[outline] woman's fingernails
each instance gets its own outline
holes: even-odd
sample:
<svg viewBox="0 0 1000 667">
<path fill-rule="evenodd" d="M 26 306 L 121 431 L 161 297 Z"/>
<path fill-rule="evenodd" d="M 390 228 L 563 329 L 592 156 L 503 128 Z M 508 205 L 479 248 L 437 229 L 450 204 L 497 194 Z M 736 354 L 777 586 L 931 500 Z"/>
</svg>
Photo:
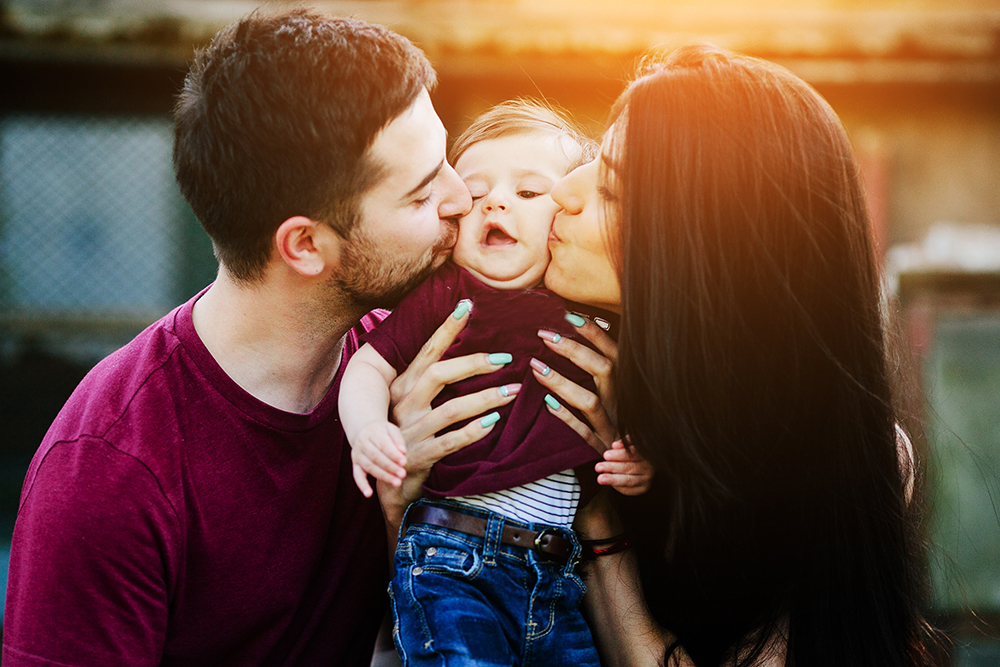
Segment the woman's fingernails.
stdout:
<svg viewBox="0 0 1000 667">
<path fill-rule="evenodd" d="M 481 419 L 479 423 L 482 428 L 488 428 L 490 427 L 499 421 L 500 417 L 499 412 L 492 412 Z"/>
<path fill-rule="evenodd" d="M 488 359 L 491 364 L 498 365 L 503 365 L 512 362 L 512 355 L 508 353 L 493 353 L 488 355 Z"/>
<path fill-rule="evenodd" d="M 550 367 L 539 360 L 533 358 L 529 362 L 532 368 L 544 376 L 548 376 L 551 370 Z"/>
<path fill-rule="evenodd" d="M 544 398 L 544 402 L 553 410 L 557 410 L 561 409 L 561 405 L 552 395 L 546 394 Z"/>
<path fill-rule="evenodd" d="M 452 314 L 453 319 L 459 319 L 462 317 L 472 309 L 472 304 L 471 300 L 467 299 L 462 299 L 457 305 L 455 309 Z"/>
<path fill-rule="evenodd" d="M 539 330 L 537 333 L 538 336 L 544 339 L 554 343 L 558 343 L 562 340 L 562 336 L 560 334 L 552 332 L 545 330 Z"/>
<path fill-rule="evenodd" d="M 521 387 L 521 384 L 515 383 L 516 384 L 505 385 L 498 388 L 498 392 L 499 392 L 501 396 L 506 397 L 513 396 L 517 395 Z"/>
<path fill-rule="evenodd" d="M 585 326 L 586 320 L 582 317 L 573 313 L 568 313 L 564 316 L 566 320 L 575 327 L 580 327 Z"/>
</svg>

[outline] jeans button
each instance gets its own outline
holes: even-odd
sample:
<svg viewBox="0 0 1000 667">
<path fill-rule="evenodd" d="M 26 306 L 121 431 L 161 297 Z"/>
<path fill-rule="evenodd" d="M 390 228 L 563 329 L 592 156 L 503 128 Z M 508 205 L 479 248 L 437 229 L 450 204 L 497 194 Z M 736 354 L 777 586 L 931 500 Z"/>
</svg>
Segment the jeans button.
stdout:
<svg viewBox="0 0 1000 667">
<path fill-rule="evenodd" d="M 413 576 L 417 576 L 423 573 L 423 568 L 419 566 L 413 568 L 412 573 Z"/>
<path fill-rule="evenodd" d="M 431 547 L 427 549 L 426 554 L 429 556 L 434 556 L 437 552 L 437 551 L 436 547 Z"/>
</svg>

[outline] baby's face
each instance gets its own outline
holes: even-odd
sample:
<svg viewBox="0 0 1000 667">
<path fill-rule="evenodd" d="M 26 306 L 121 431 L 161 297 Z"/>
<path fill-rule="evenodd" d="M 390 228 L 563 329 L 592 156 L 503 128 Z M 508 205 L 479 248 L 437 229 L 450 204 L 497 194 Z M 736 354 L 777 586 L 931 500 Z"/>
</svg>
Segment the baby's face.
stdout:
<svg viewBox="0 0 1000 667">
<path fill-rule="evenodd" d="M 567 173 L 572 166 L 564 139 L 540 132 L 531 132 L 482 141 L 469 147 L 454 166 L 469 188 L 472 199 L 472 211 L 459 220 L 459 234 L 453 253 L 453 261 L 468 270 L 484 283 L 500 289 L 532 288 L 541 285 L 549 259 L 548 238 L 555 213 L 559 208 L 549 195 L 553 185 Z"/>
</svg>

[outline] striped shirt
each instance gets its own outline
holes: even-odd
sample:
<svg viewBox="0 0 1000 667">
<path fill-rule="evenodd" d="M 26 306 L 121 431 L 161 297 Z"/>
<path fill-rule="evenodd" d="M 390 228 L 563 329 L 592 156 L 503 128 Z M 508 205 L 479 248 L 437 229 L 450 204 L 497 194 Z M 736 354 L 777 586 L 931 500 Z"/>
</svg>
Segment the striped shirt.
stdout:
<svg viewBox="0 0 1000 667">
<path fill-rule="evenodd" d="M 478 508 L 498 513 L 510 518 L 526 523 L 537 523 L 566 528 L 571 527 L 580 498 L 581 488 L 574 471 L 570 469 L 533 482 L 505 490 L 478 495 L 454 497 L 453 500 Z"/>
</svg>

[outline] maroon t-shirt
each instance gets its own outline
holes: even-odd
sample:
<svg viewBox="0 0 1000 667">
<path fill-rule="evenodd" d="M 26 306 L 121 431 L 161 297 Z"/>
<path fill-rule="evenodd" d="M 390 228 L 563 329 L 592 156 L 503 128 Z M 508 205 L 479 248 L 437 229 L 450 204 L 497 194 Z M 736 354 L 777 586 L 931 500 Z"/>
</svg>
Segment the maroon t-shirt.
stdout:
<svg viewBox="0 0 1000 667">
<path fill-rule="evenodd" d="M 571 362 L 548 349 L 537 335 L 538 329 L 546 329 L 589 345 L 565 319 L 565 301 L 548 290 L 501 290 L 485 285 L 464 269 L 448 261 L 440 269 L 406 297 L 385 321 L 363 337 L 398 373 L 404 370 L 441 323 L 453 312 L 461 298 L 474 301 L 469 322 L 442 358 L 446 359 L 478 352 L 505 352 L 513 355 L 513 361 L 490 374 L 475 376 L 445 387 L 432 404 L 436 406 L 452 398 L 508 383 L 522 383 L 522 389 L 514 401 L 498 409 L 501 419 L 487 437 L 437 462 L 424 486 L 425 495 L 435 498 L 481 494 L 525 484 L 597 460 L 600 456 L 577 433 L 545 408 L 544 395 L 551 392 L 535 380 L 529 364 L 533 356 L 580 385 L 595 391 L 593 379 Z M 587 476 L 593 476 L 592 465 L 578 471 Z M 461 428 L 469 421 L 462 421 L 451 428 Z"/>
<path fill-rule="evenodd" d="M 383 521 L 376 501 L 364 499 L 352 483 L 350 455 L 337 412 L 340 373 L 326 397 L 309 415 L 287 413 L 254 399 L 223 372 L 196 334 L 191 320 L 194 298 L 145 330 L 132 342 L 97 365 L 75 391 L 51 427 L 28 470 L 13 538 L 2 657 L 4 667 L 52 665 L 338 665 L 367 667 L 386 604 L 387 550 Z M 357 347 L 361 324 L 347 335 L 341 370 Z"/>
</svg>

